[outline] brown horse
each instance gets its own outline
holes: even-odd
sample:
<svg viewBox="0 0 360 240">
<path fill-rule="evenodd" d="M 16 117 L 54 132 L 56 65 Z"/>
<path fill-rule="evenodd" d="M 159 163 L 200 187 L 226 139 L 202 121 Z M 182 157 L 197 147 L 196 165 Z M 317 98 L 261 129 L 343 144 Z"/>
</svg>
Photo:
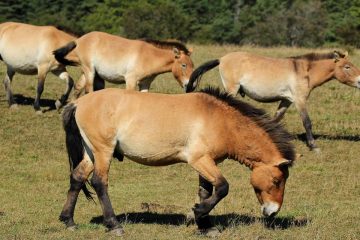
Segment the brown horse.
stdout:
<svg viewBox="0 0 360 240">
<path fill-rule="evenodd" d="M 316 145 L 312 132 L 311 122 L 306 107 L 306 102 L 312 90 L 317 87 L 334 78 L 343 83 L 353 87 L 360 88 L 360 70 L 349 61 L 347 54 L 335 51 L 330 53 L 320 54 L 312 53 L 300 56 L 285 58 L 281 59 L 259 56 L 244 52 L 238 52 L 230 53 L 217 60 L 213 60 L 203 64 L 194 71 L 187 87 L 187 92 L 193 91 L 197 83 L 205 72 L 219 65 L 219 70 L 223 85 L 228 92 L 235 96 L 239 91 L 242 97 L 246 95 L 257 101 L 264 102 L 270 102 L 281 101 L 274 118 L 279 121 L 289 107 L 293 102 L 300 113 L 303 124 L 306 131 L 307 143 L 311 150 L 319 150 Z"/>
<path fill-rule="evenodd" d="M 115 83 L 126 83 L 126 88 L 135 90 L 138 84 L 140 91 L 148 92 L 151 83 L 157 75 L 171 71 L 176 79 L 182 87 L 186 87 L 193 69 L 193 63 L 190 57 L 192 50 L 188 50 L 182 43 L 175 41 L 134 40 L 127 39 L 117 36 L 101 32 L 92 32 L 87 34 L 59 49 L 54 51 L 55 57 L 58 61 L 66 65 L 80 65 L 84 74 L 75 87 L 75 97 L 78 97 L 84 87 L 86 92 L 93 91 L 93 85 L 95 90 L 104 88 L 104 80 Z M 74 52 L 74 57 L 68 56 L 69 60 L 65 58 L 69 52 Z"/>
<path fill-rule="evenodd" d="M 112 155 L 121 160 L 125 156 L 135 162 L 150 166 L 160 166 L 186 162 L 200 174 L 199 191 L 200 203 L 195 205 L 194 210 L 195 220 L 200 230 L 212 229 L 208 215 L 217 203 L 228 194 L 229 185 L 216 165 L 227 158 L 232 158 L 252 169 L 251 182 L 261 206 L 262 213 L 266 216 L 273 216 L 280 210 L 283 200 L 285 185 L 288 174 L 288 168 L 293 162 L 295 155 L 290 136 L 279 123 L 272 120 L 262 111 L 217 90 L 208 89 L 198 93 L 171 95 L 130 91 L 109 88 L 86 95 L 69 104 L 63 112 L 63 121 L 66 134 L 66 143 L 71 166 L 70 187 L 60 218 L 68 227 L 75 227 L 73 216 L 78 193 L 82 188 L 87 197 L 91 197 L 85 185 L 90 173 L 93 173 L 90 183 L 94 187 L 102 207 L 105 225 L 116 234 L 122 234 L 122 229 L 115 216 L 108 194 L 108 174 Z"/>
<path fill-rule="evenodd" d="M 76 38 L 51 26 L 35 26 L 26 24 L 10 22 L 0 24 L 0 59 L 7 65 L 7 70 L 4 82 L 7 100 L 10 107 L 16 107 L 11 88 L 11 84 L 13 77 L 16 72 L 21 74 L 32 75 L 37 74 L 38 78 L 37 93 L 34 104 L 35 111 L 41 112 L 39 103 L 42 92 L 43 92 L 45 79 L 48 72 L 51 72 L 63 80 L 67 81 L 67 88 L 65 92 L 56 103 L 56 107 L 60 108 L 66 101 L 74 84 L 72 79 L 67 72 L 65 66 L 56 61 L 52 53 L 56 49 L 70 41 L 72 41 Z"/>
</svg>

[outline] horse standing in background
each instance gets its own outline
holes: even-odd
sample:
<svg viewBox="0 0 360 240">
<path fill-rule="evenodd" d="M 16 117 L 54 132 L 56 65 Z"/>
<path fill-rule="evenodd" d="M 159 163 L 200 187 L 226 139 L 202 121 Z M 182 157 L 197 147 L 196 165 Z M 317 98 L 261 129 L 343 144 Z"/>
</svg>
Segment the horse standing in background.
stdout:
<svg viewBox="0 0 360 240">
<path fill-rule="evenodd" d="M 76 39 L 72 36 L 51 26 L 37 26 L 26 24 L 12 22 L 0 23 L 0 59 L 7 65 L 7 70 L 4 82 L 6 96 L 9 106 L 13 108 L 17 106 L 13 98 L 11 88 L 11 84 L 14 74 L 17 73 L 28 75 L 33 75 L 37 74 L 38 78 L 37 92 L 34 104 L 34 109 L 39 113 L 41 113 L 39 102 L 43 91 L 46 75 L 51 72 L 63 80 L 67 81 L 67 87 L 65 92 L 60 99 L 56 101 L 56 109 L 65 104 L 72 89 L 74 82 L 67 72 L 65 66 L 56 61 L 52 53 L 56 49 L 71 41 Z"/>
<path fill-rule="evenodd" d="M 209 212 L 228 194 L 229 186 L 217 165 L 227 158 L 231 158 L 249 167 L 252 171 L 251 182 L 261 207 L 262 213 L 266 216 L 275 216 L 280 209 L 283 202 L 285 184 L 288 177 L 288 168 L 296 158 L 293 146 L 290 142 L 291 138 L 281 125 L 270 118 L 262 111 L 217 90 L 209 89 L 197 93 L 172 95 L 151 93 L 143 93 L 110 88 L 88 94 L 67 105 L 63 113 L 63 122 L 66 135 L 66 143 L 71 167 L 70 184 L 66 202 L 59 218 L 70 228 L 76 226 L 73 219 L 75 206 L 79 192 L 82 189 L 87 197 L 92 198 L 84 183 L 93 171 L 90 182 L 97 194 L 103 211 L 104 223 L 115 235 L 123 234 L 122 228 L 117 220 L 108 195 L 108 175 L 112 155 L 121 160 L 125 156 L 132 161 L 149 166 L 163 166 L 178 163 L 186 163 L 199 173 L 199 191 L 200 203 L 195 205 L 193 210 L 198 228 L 203 232 L 214 231 L 209 219 Z"/>
<path fill-rule="evenodd" d="M 187 49 L 181 42 L 174 41 L 136 40 L 132 40 L 101 32 L 90 32 L 60 48 L 54 51 L 55 58 L 65 65 L 80 65 L 83 73 L 75 87 L 75 98 L 79 97 L 84 87 L 86 93 L 94 90 L 103 89 L 105 85 L 104 80 L 114 83 L 126 83 L 126 89 L 130 89 L 135 90 L 138 85 L 140 91 L 147 92 L 154 78 L 159 74 L 171 71 L 181 86 L 185 88 L 188 82 L 193 69 L 193 63 L 190 57 L 192 50 Z M 69 53 L 73 53 L 73 55 L 68 56 Z"/>
<path fill-rule="evenodd" d="M 347 52 L 343 53 L 336 51 L 328 53 L 322 54 L 312 53 L 300 56 L 285 58 L 271 58 L 244 52 L 234 52 L 226 55 L 219 59 L 210 61 L 203 64 L 194 71 L 187 86 L 187 92 L 193 91 L 204 73 L 219 65 L 219 71 L 225 90 L 234 96 L 239 92 L 242 97 L 246 95 L 255 100 L 261 102 L 270 102 L 281 101 L 274 118 L 278 121 L 282 118 L 289 106 L 294 103 L 300 114 L 306 133 L 308 147 L 312 150 L 320 151 L 316 146 L 312 131 L 312 125 L 306 107 L 306 102 L 312 90 L 334 78 L 340 82 L 353 87 L 360 88 L 360 70 L 349 61 Z"/>
</svg>

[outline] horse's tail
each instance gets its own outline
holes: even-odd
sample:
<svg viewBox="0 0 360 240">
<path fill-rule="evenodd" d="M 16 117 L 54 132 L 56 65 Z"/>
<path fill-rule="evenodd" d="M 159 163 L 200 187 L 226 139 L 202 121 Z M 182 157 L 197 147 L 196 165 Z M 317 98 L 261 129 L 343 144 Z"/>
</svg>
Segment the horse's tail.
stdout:
<svg viewBox="0 0 360 240">
<path fill-rule="evenodd" d="M 215 59 L 207 62 L 203 64 L 196 69 L 194 71 L 191 75 L 187 86 L 186 89 L 186 93 L 194 91 L 196 87 L 199 83 L 203 74 L 208 71 L 219 65 L 220 62 L 219 59 Z M 197 84 L 194 84 L 195 83 Z"/>
<path fill-rule="evenodd" d="M 55 58 L 59 63 L 66 65 L 76 66 L 79 65 L 79 61 L 78 57 L 73 56 L 69 57 L 72 59 L 67 59 L 65 58 L 77 45 L 75 41 L 72 41 L 70 42 L 64 46 L 53 51 Z"/>
<path fill-rule="evenodd" d="M 70 103 L 65 107 L 62 115 L 63 121 L 63 126 L 65 131 L 66 137 L 66 144 L 70 167 L 71 172 L 77 167 L 82 160 L 84 156 L 84 149 L 83 140 L 81 135 L 75 118 L 76 106 L 74 103 Z M 85 195 L 88 200 L 93 200 L 92 194 L 87 188 L 85 183 L 82 188 Z"/>
</svg>

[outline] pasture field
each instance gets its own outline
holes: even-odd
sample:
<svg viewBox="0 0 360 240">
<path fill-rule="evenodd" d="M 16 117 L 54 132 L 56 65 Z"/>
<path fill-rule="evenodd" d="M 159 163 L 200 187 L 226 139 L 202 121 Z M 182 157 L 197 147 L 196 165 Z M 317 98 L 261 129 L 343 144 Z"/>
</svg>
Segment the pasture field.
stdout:
<svg viewBox="0 0 360 240">
<path fill-rule="evenodd" d="M 264 221 L 260 212 L 260 207 L 249 181 L 250 170 L 234 161 L 226 161 L 220 166 L 230 185 L 229 195 L 212 211 L 213 221 L 223 231 L 219 239 L 360 239 L 360 90 L 342 85 L 335 80 L 314 90 L 310 99 L 308 108 L 317 142 L 322 151 L 320 154 L 309 151 L 304 142 L 304 130 L 298 113 L 292 105 L 283 119 L 287 128 L 295 137 L 294 143 L 298 153 L 304 154 L 290 170 L 283 207 L 273 222 Z M 62 223 L 57 220 L 65 201 L 69 182 L 69 170 L 60 115 L 57 111 L 49 108 L 61 94 L 66 84 L 50 74 L 47 79 L 41 103 L 43 109 L 48 111 L 41 115 L 36 115 L 32 106 L 37 82 L 35 76 L 14 75 L 13 91 L 19 104 L 19 110 L 8 109 L 4 90 L 0 91 L 0 239 L 110 239 L 101 223 L 101 208 L 99 203 L 88 202 L 81 192 L 75 212 L 75 220 L 79 225 L 79 229 L 74 232 L 67 231 Z M 205 239 L 195 234 L 195 225 L 186 226 L 185 217 L 197 199 L 198 177 L 195 171 L 185 164 L 181 164 L 165 167 L 149 167 L 140 165 L 126 159 L 122 162 L 113 161 L 110 170 L 109 194 L 116 213 L 123 223 L 125 234 L 123 239 Z M 204 62 L 240 49 L 270 56 L 287 56 L 308 53 L 314 49 L 284 48 L 265 48 L 230 46 L 206 46 L 194 45 L 193 61 L 197 67 Z M 151 92 L 179 93 L 184 92 L 169 73 L 158 77 L 151 86 Z M 208 85 L 221 86 L 217 68 L 205 74 L 200 87 Z M 265 109 L 273 114 L 278 104 L 258 104 L 246 97 L 245 101 L 250 102 Z M 360 67 L 360 51 L 354 50 L 350 55 L 353 62 Z M 76 80 L 81 72 L 76 68 L 70 68 L 70 73 Z M 0 63 L 0 78 L 4 79 L 5 65 Z"/>
</svg>

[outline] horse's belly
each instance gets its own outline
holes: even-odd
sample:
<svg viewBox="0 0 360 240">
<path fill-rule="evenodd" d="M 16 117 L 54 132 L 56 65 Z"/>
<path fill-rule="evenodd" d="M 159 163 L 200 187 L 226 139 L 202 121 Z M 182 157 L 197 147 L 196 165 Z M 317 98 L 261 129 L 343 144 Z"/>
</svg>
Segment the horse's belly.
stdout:
<svg viewBox="0 0 360 240">
<path fill-rule="evenodd" d="M 140 164 L 151 166 L 164 166 L 184 162 L 186 162 L 184 156 L 183 158 L 181 152 L 175 148 L 161 148 L 155 146 L 151 146 L 151 144 L 145 144 L 141 147 L 137 146 L 137 143 L 130 146 L 126 144 L 121 144 L 120 142 L 118 150 L 131 160 Z"/>
<path fill-rule="evenodd" d="M 244 94 L 253 99 L 260 102 L 273 102 L 285 99 L 287 99 L 291 101 L 292 97 L 292 95 L 289 89 L 285 86 L 278 86 L 274 85 L 270 86 L 263 87 L 265 86 L 251 85 L 241 85 L 240 92 L 242 91 Z"/>
<path fill-rule="evenodd" d="M 23 74 L 30 75 L 38 74 L 37 73 L 37 65 L 35 59 L 34 61 L 30 61 L 33 59 L 26 58 L 20 59 L 22 58 L 16 59 L 10 58 L 5 55 L 5 56 L 2 55 L 3 60 L 8 67 L 9 67 L 16 72 Z"/>
</svg>

